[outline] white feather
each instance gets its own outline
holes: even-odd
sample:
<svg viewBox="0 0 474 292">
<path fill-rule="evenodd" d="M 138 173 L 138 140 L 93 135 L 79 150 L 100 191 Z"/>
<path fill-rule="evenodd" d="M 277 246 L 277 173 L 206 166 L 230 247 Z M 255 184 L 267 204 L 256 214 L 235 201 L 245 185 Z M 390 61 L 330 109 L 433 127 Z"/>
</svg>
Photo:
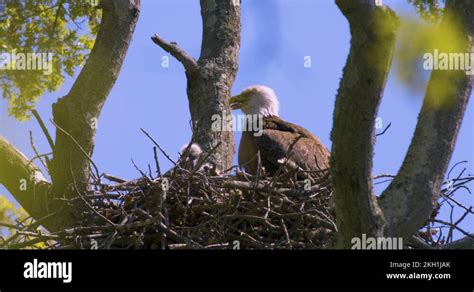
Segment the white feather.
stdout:
<svg viewBox="0 0 474 292">
<path fill-rule="evenodd" d="M 274 90 L 266 86 L 260 85 L 255 85 L 245 89 L 242 93 L 249 94 L 249 98 L 247 102 L 242 106 L 241 110 L 246 114 L 259 114 L 265 116 L 278 116 L 279 110 L 279 102 L 275 93 Z"/>
<path fill-rule="evenodd" d="M 189 146 L 189 148 L 188 157 L 192 159 L 193 160 L 197 160 L 203 152 L 201 148 L 198 144 L 194 143 Z M 181 149 L 180 152 L 181 154 L 185 154 L 184 153 L 189 144 L 185 144 Z"/>
</svg>

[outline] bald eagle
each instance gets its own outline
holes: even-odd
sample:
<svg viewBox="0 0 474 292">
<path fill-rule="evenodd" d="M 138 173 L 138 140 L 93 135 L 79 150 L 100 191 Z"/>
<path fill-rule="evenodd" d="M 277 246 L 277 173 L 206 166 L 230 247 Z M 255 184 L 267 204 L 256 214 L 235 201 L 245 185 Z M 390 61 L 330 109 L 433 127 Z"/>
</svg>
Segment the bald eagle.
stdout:
<svg viewBox="0 0 474 292">
<path fill-rule="evenodd" d="M 301 169 L 311 171 L 327 169 L 329 165 L 330 152 L 321 142 L 318 138 L 302 127 L 283 120 L 278 116 L 279 106 L 279 102 L 275 93 L 271 88 L 261 85 L 257 85 L 246 88 L 243 92 L 229 99 L 232 109 L 240 109 L 246 116 L 251 115 L 259 115 L 263 116 L 263 134 L 261 131 L 258 136 L 256 131 L 243 131 L 238 152 L 238 162 L 249 174 L 257 174 L 259 162 L 267 175 L 273 175 L 281 166 L 282 161 L 290 161 Z"/>
</svg>

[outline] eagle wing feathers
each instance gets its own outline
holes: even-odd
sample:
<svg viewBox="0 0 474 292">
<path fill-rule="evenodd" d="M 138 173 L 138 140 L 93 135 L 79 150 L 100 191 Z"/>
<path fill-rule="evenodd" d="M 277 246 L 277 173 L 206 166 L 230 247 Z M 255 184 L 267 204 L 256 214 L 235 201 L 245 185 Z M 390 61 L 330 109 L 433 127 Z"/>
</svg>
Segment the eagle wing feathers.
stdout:
<svg viewBox="0 0 474 292">
<path fill-rule="evenodd" d="M 257 165 L 257 153 L 260 152 L 261 163 L 267 173 L 272 174 L 277 171 L 280 166 L 278 161 L 283 158 L 287 158 L 303 169 L 308 170 L 317 170 L 329 168 L 329 162 L 330 152 L 320 141 L 320 140 L 303 127 L 287 122 L 276 116 L 264 117 L 263 132 L 261 136 L 257 136 L 250 132 L 244 132 L 242 137 L 241 144 L 239 151 L 239 163 L 244 166 L 249 173 L 256 173 Z"/>
</svg>

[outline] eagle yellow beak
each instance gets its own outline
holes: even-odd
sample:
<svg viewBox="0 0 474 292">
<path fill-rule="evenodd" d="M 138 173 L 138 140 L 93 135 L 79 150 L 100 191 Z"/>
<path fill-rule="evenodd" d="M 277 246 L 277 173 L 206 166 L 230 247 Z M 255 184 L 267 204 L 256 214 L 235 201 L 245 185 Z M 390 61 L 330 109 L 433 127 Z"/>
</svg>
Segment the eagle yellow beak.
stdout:
<svg viewBox="0 0 474 292">
<path fill-rule="evenodd" d="M 230 104 L 232 109 L 234 110 L 239 109 L 241 109 L 244 104 L 248 101 L 249 97 L 248 95 L 244 94 L 240 94 L 230 98 L 229 101 Z"/>
</svg>

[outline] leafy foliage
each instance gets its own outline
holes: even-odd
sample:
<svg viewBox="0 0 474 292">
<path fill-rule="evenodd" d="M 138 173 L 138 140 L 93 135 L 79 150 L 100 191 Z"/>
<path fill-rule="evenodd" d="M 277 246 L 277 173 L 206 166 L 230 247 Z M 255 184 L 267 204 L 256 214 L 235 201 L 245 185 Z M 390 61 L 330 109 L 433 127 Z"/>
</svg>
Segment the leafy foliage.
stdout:
<svg viewBox="0 0 474 292">
<path fill-rule="evenodd" d="M 11 244 L 21 244 L 24 242 L 29 242 L 32 238 L 28 235 L 16 236 L 18 230 L 18 226 L 27 226 L 34 223 L 30 216 L 28 214 L 22 207 L 16 208 L 14 204 L 5 197 L 0 195 L 0 239 L 4 239 L 0 241 L 0 247 L 2 243 L 8 241 L 13 243 Z M 27 249 L 43 249 L 47 247 L 46 242 L 39 242 L 26 246 Z M 36 227 L 36 230 L 32 231 L 40 231 L 40 227 Z"/>
<path fill-rule="evenodd" d="M 426 20 L 433 22 L 435 22 L 439 20 L 442 14 L 443 9 L 442 7 L 444 4 L 445 0 L 407 0 L 413 5 L 414 5 L 418 13 Z"/>
<path fill-rule="evenodd" d="M 463 38 L 456 32 L 461 31 L 456 22 L 446 20 L 442 26 L 431 23 L 423 22 L 418 19 L 407 18 L 403 18 L 401 22 L 401 27 L 399 33 L 399 42 L 395 52 L 395 60 L 398 78 L 405 86 L 421 96 L 426 88 L 426 84 L 432 70 L 428 65 L 430 58 L 439 63 L 443 62 L 435 56 L 447 55 L 450 53 L 458 54 L 466 51 L 465 42 Z M 434 102 L 433 106 L 447 106 L 453 101 L 451 97 L 457 85 L 447 80 L 439 80 L 431 86 L 436 86 L 437 90 L 434 90 L 432 102 Z M 453 71 L 458 69 L 453 68 Z"/>
<path fill-rule="evenodd" d="M 0 195 L 0 223 L 12 225 L 16 225 L 16 220 L 23 220 L 28 217 L 27 213 L 21 207 L 17 209 L 15 208 L 14 204 L 5 197 Z M 4 226 L 0 226 L 0 235 L 6 235 L 7 237 L 13 233 L 14 229 Z"/>
<path fill-rule="evenodd" d="M 0 53 L 12 56 L 20 53 L 31 54 L 52 53 L 52 70 L 50 75 L 40 70 L 0 70 L 0 86 L 3 98 L 8 100 L 10 114 L 20 120 L 27 120 L 29 111 L 33 108 L 40 97 L 47 92 L 54 92 L 64 83 L 65 73 L 72 76 L 76 68 L 84 63 L 94 43 L 95 36 L 97 32 L 101 15 L 101 11 L 85 0 L 77 1 L 55 0 L 9 0 L 4 16 L 0 16 Z M 13 57 L 9 62 L 15 62 Z M 2 64 L 5 65 L 5 57 Z"/>
</svg>

